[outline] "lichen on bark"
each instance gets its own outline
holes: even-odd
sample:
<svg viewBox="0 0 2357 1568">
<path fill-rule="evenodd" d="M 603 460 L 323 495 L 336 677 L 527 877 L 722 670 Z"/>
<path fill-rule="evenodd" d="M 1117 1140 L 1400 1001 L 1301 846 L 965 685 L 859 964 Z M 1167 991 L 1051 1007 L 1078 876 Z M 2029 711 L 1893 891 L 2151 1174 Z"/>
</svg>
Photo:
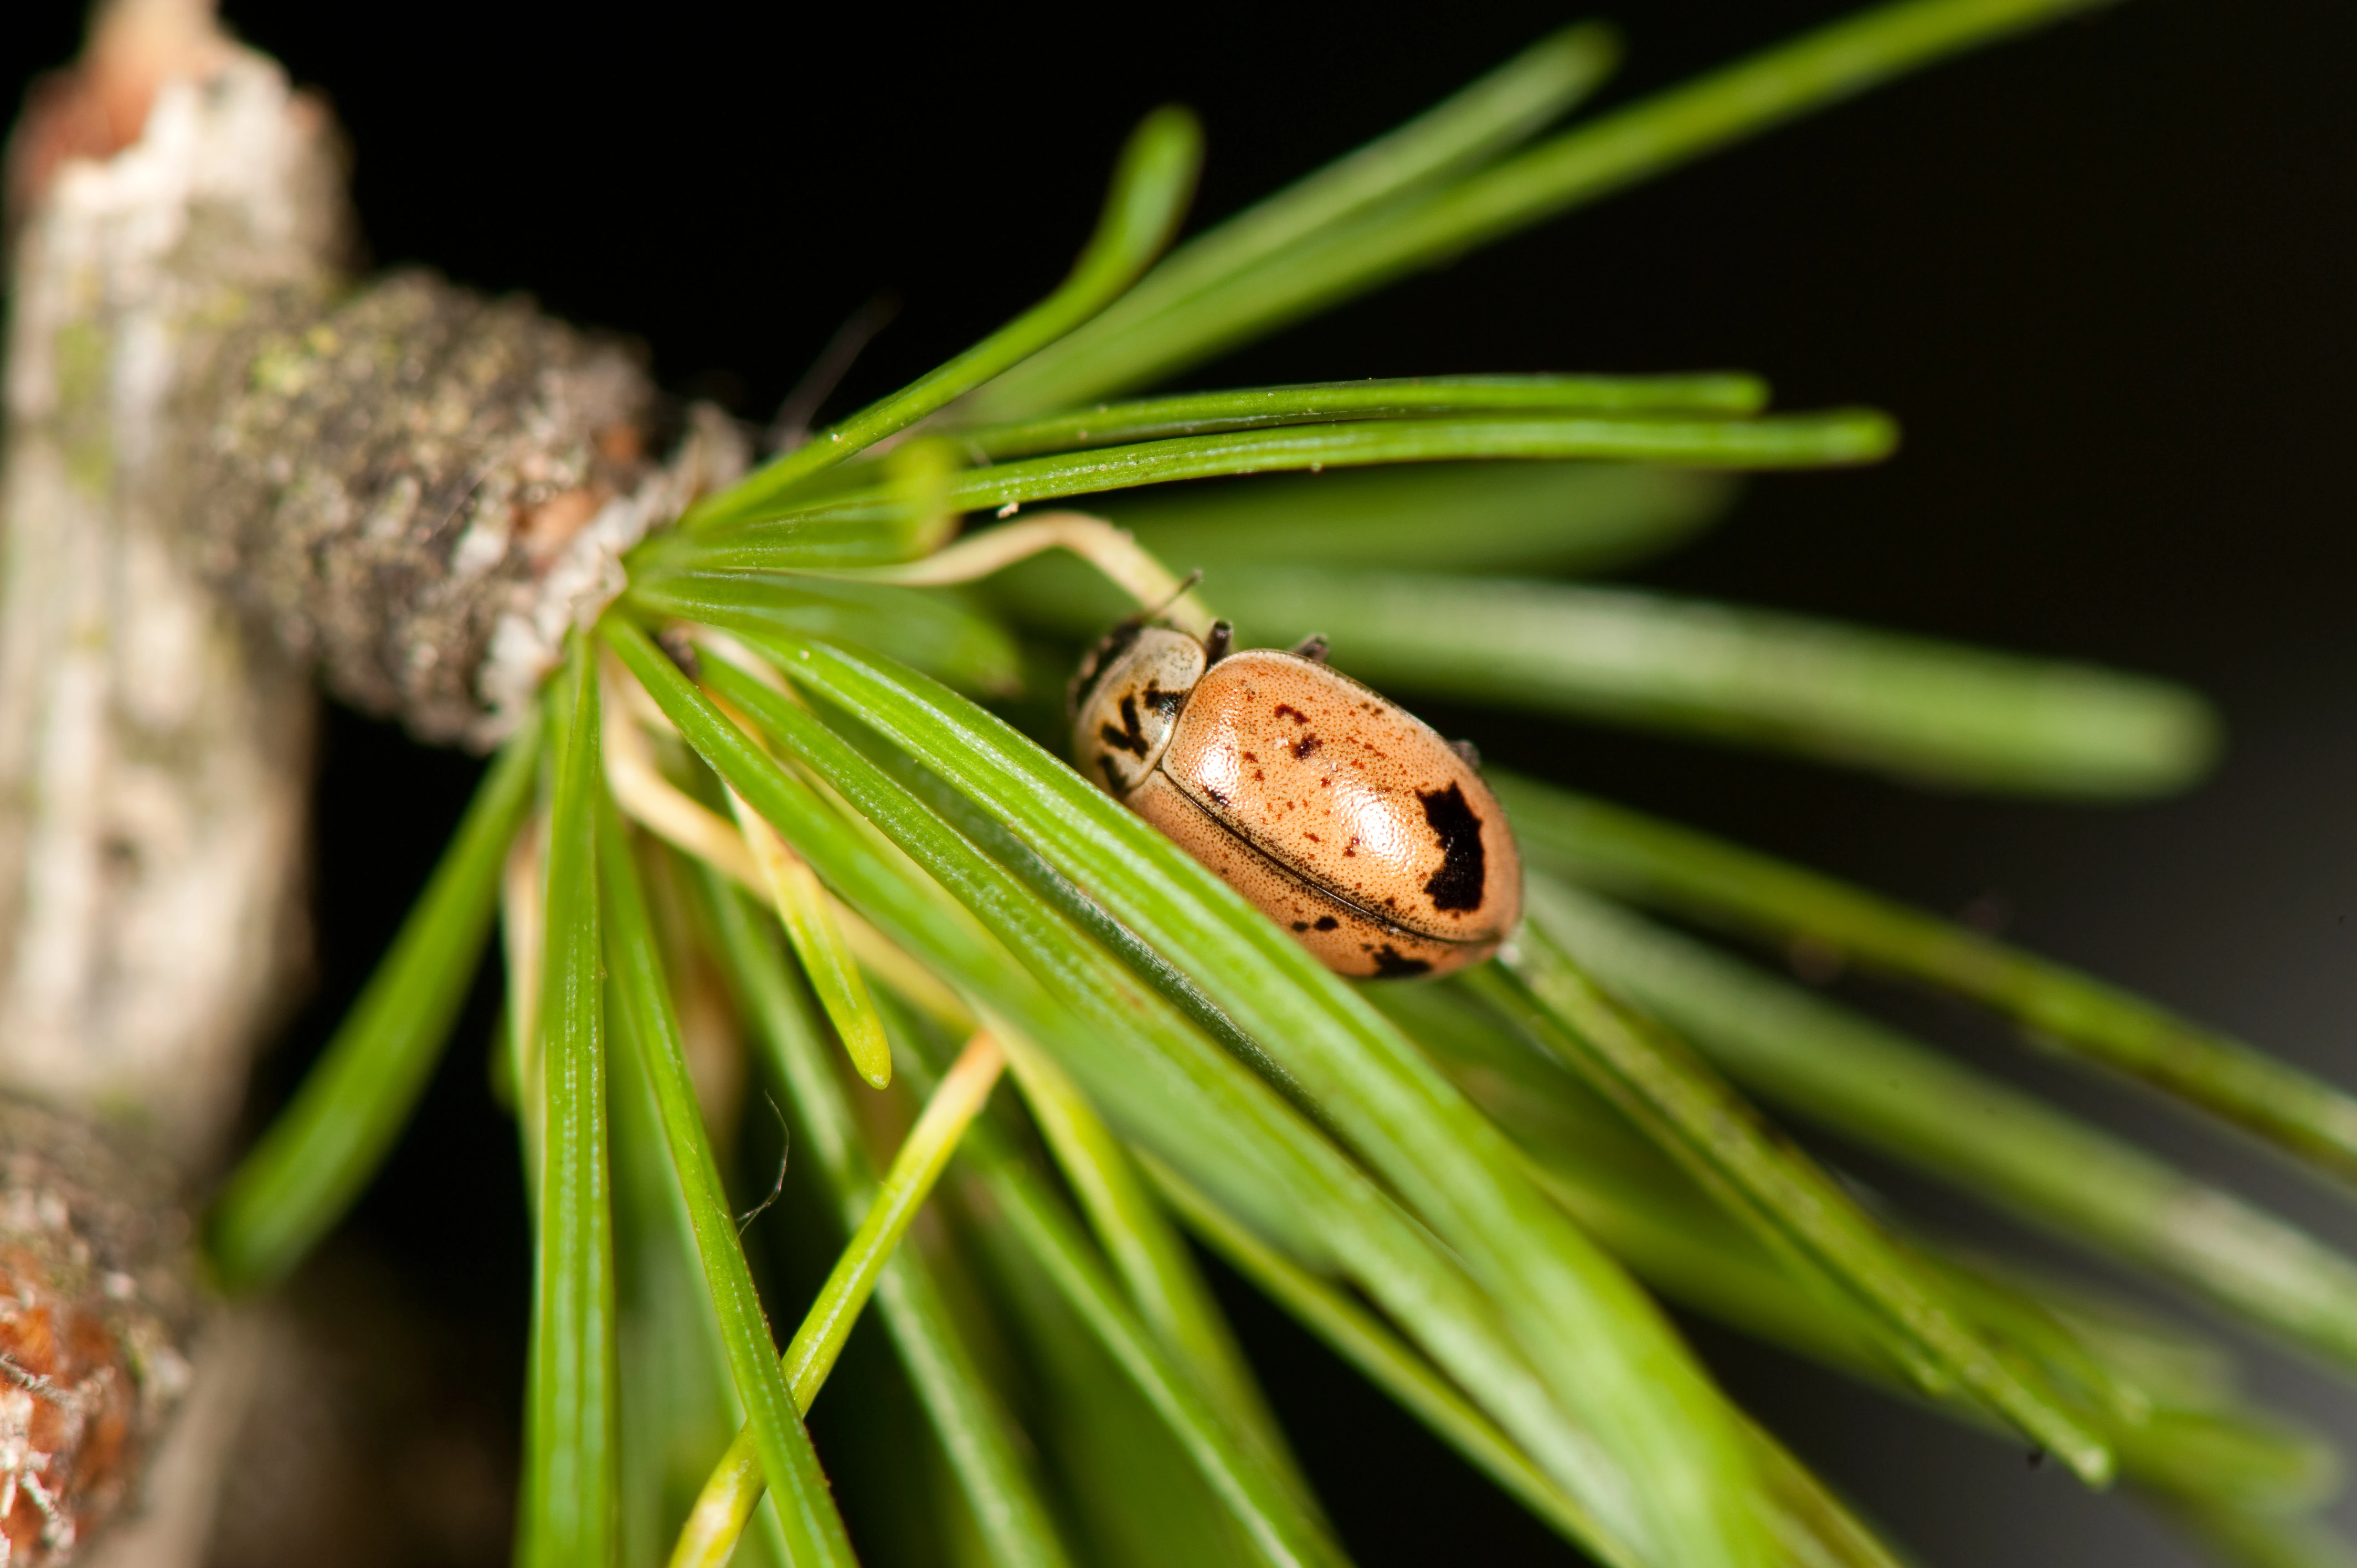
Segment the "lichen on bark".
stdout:
<svg viewBox="0 0 2357 1568">
<path fill-rule="evenodd" d="M 635 357 L 621 346 L 544 317 L 525 299 L 490 300 L 414 271 L 380 281 L 321 312 L 303 298 L 279 302 L 226 344 L 210 376 L 191 387 L 187 418 L 194 432 L 188 541 L 206 575 L 266 623 L 296 657 L 317 664 L 332 692 L 367 711 L 398 715 L 424 738 L 446 742 L 479 736 L 487 725 L 479 673 L 501 618 L 531 611 L 544 575 L 587 523 L 645 483 L 652 391 Z"/>
</svg>

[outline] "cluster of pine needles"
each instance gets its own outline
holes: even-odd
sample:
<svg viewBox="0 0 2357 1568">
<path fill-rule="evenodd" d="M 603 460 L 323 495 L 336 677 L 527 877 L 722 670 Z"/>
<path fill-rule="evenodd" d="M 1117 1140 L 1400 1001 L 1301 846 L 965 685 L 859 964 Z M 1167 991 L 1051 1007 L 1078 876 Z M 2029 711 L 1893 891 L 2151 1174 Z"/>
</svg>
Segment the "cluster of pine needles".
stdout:
<svg viewBox="0 0 2357 1568">
<path fill-rule="evenodd" d="M 844 1515 L 802 1421 L 871 1305 L 894 1356 L 857 1381 L 840 1478 L 872 1555 L 988 1564 L 1341 1563 L 1346 1555 L 1206 1284 L 1194 1248 L 1213 1253 L 1567 1541 L 1610 1568 L 1890 1564 L 1894 1551 L 1715 1385 L 1662 1311 L 1665 1299 L 2051 1455 L 2093 1487 L 2123 1481 L 2229 1563 L 2346 1563 L 2316 1511 L 2336 1480 L 2331 1449 L 2238 1392 L 2221 1347 L 2155 1308 L 1953 1242 L 1868 1195 L 1777 1131 L 1765 1111 L 1908 1168 L 2340 1369 L 2357 1369 L 2357 1263 L 2256 1206 L 1741 955 L 1802 942 L 1986 1006 L 2052 1050 L 2136 1080 L 2337 1178 L 2357 1178 L 2357 1101 L 2090 977 L 1864 891 L 1550 783 L 1493 773 L 1529 862 L 1526 921 L 1496 960 L 1439 983 L 1351 985 L 1060 760 L 1059 696 L 1078 644 L 1143 605 L 1199 625 L 1217 607 L 1253 646 L 1326 633 L 1340 667 L 1393 693 L 1707 735 L 1960 787 L 2098 798 L 2163 792 L 2198 775 L 2213 745 L 2204 705 L 2157 682 L 1570 580 L 1674 543 L 1726 506 L 1731 471 L 1871 462 L 1895 440 L 1875 412 L 1777 413 L 1749 375 L 1496 376 L 1137 395 L 1249 339 L 1906 70 L 2080 8 L 2079 0 L 1914 0 L 1873 10 L 1665 93 L 1554 130 L 1609 74 L 1613 35 L 1590 26 L 1553 36 L 1415 121 L 1173 250 L 1200 150 L 1183 112 L 1150 115 L 1123 151 L 1096 234 L 1057 293 L 957 359 L 702 499 L 626 561 L 628 583 L 500 754 L 402 932 L 315 1069 L 218 1197 L 206 1241 L 221 1288 L 247 1294 L 284 1277 L 369 1182 L 431 1075 L 496 926 L 508 975 L 498 1075 L 515 1109 L 537 1250 L 517 1551 L 529 1564 L 853 1562 Z M 749 1214 L 769 1187 L 770 1102 L 791 1125 L 786 1201 Z"/>
</svg>

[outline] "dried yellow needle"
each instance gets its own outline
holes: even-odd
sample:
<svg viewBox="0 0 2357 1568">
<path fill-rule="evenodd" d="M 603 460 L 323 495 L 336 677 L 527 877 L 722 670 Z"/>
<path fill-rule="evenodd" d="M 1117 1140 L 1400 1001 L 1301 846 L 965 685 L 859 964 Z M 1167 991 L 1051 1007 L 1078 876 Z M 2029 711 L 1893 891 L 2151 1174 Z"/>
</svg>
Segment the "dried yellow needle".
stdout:
<svg viewBox="0 0 2357 1568">
<path fill-rule="evenodd" d="M 850 949 L 834 918 L 824 888 L 806 862 L 793 854 L 774 830 L 731 791 L 730 799 L 740 832 L 817 998 L 843 1042 L 856 1072 L 874 1088 L 886 1088 L 891 1078 L 890 1052 L 882 1026 Z"/>
<path fill-rule="evenodd" d="M 986 1032 L 973 1035 L 902 1144 L 870 1208 L 782 1357 L 784 1371 L 799 1410 L 806 1413 L 845 1343 L 878 1277 L 1000 1077 L 1006 1059 L 997 1041 Z M 670 1559 L 671 1568 L 716 1568 L 726 1563 L 761 1496 L 764 1481 L 749 1426 L 741 1430 L 699 1493 Z"/>
</svg>

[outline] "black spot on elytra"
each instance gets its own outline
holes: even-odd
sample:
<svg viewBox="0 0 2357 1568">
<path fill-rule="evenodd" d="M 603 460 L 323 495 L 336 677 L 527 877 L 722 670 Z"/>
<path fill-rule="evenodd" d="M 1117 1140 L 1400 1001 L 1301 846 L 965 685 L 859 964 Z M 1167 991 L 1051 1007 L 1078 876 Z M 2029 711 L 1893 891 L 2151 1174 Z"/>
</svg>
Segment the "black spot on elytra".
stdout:
<svg viewBox="0 0 2357 1568">
<path fill-rule="evenodd" d="M 1286 703 L 1280 703 L 1275 705 L 1273 711 L 1275 715 L 1280 717 L 1290 717 L 1298 724 L 1306 725 L 1309 722 L 1308 716 L 1299 710 Z"/>
<path fill-rule="evenodd" d="M 1329 931 L 1338 929 L 1339 921 L 1331 915 L 1320 917 L 1315 923 L 1314 929 L 1320 931 Z"/>
<path fill-rule="evenodd" d="M 1305 736 L 1290 747 L 1297 759 L 1304 759 L 1318 749 L 1322 744 L 1320 738 L 1313 734 Z"/>
<path fill-rule="evenodd" d="M 1100 738 L 1107 746 L 1130 752 L 1143 760 L 1147 755 L 1149 747 L 1144 734 L 1135 695 L 1125 694 L 1120 701 L 1120 711 L 1125 726 L 1118 730 L 1110 724 L 1101 725 Z"/>
<path fill-rule="evenodd" d="M 1486 851 L 1481 837 L 1481 822 L 1466 802 L 1460 786 L 1453 782 L 1444 790 L 1417 792 L 1427 824 L 1436 832 L 1443 854 L 1443 864 L 1426 883 L 1425 891 L 1437 910 L 1478 910 L 1485 896 Z"/>
<path fill-rule="evenodd" d="M 1431 968 L 1430 962 L 1400 954 L 1387 942 L 1374 954 L 1375 978 L 1403 978 L 1427 973 Z"/>
<path fill-rule="evenodd" d="M 1308 931 L 1311 928 L 1308 922 L 1303 921 L 1295 921 L 1291 923 L 1291 929 L 1297 933 Z"/>
</svg>

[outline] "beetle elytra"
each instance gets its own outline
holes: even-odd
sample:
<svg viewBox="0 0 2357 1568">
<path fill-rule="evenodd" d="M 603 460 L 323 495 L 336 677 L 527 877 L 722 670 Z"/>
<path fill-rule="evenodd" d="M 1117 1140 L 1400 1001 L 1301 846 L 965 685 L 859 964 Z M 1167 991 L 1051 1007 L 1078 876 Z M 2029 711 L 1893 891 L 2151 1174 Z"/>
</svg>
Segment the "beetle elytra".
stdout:
<svg viewBox="0 0 2357 1568">
<path fill-rule="evenodd" d="M 1114 630 L 1084 662 L 1074 682 L 1073 754 L 1082 771 L 1287 929 L 1328 967 L 1351 977 L 1438 975 L 1489 957 L 1514 927 L 1521 903 L 1520 855 L 1503 815 L 1469 756 L 1387 698 L 1326 665 L 1320 639 L 1295 650 L 1230 651 L 1226 622 L 1200 639 L 1164 626 L 1132 621 Z"/>
</svg>

